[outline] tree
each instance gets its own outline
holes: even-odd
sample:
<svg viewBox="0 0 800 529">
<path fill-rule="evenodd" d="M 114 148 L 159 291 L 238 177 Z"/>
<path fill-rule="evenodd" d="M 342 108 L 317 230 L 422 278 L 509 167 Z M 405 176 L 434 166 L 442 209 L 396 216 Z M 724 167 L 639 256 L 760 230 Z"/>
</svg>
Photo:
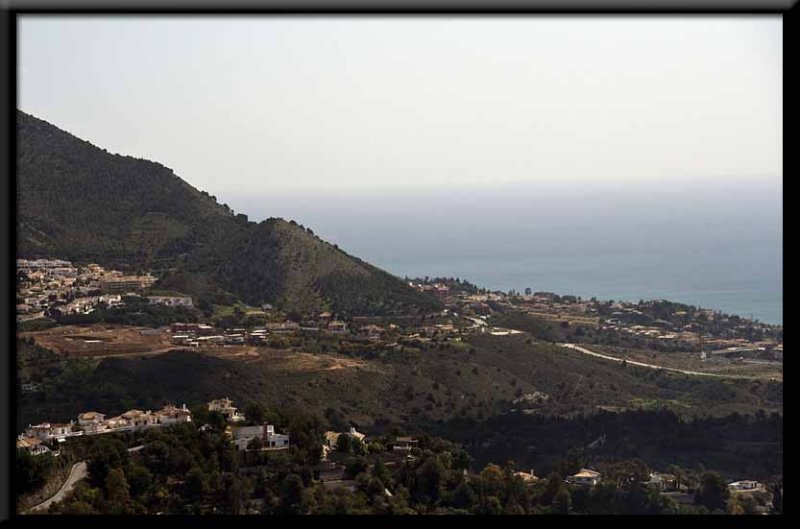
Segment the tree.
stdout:
<svg viewBox="0 0 800 529">
<path fill-rule="evenodd" d="M 468 482 L 464 481 L 458 485 L 453 494 L 453 498 L 452 499 L 453 505 L 459 508 L 466 509 L 472 508 L 477 502 L 477 495 L 472 487 Z"/>
<path fill-rule="evenodd" d="M 58 512 L 69 515 L 83 515 L 96 514 L 95 509 L 88 503 L 81 501 L 69 501 L 59 510 L 59 503 L 52 504 L 50 508 L 50 512 Z"/>
<path fill-rule="evenodd" d="M 40 488 L 44 484 L 47 471 L 51 464 L 52 458 L 49 454 L 33 456 L 26 450 L 18 450 L 16 460 L 16 479 L 20 492 L 26 492 Z"/>
<path fill-rule="evenodd" d="M 340 410 L 330 407 L 326 409 L 324 414 L 326 418 L 331 429 L 335 430 L 345 430 L 348 426 L 346 419 L 344 415 Z"/>
<path fill-rule="evenodd" d="M 558 491 L 553 500 L 551 506 L 554 514 L 560 514 L 564 515 L 568 514 L 571 506 L 571 496 L 568 489 L 562 484 L 562 487 Z"/>
<path fill-rule="evenodd" d="M 715 472 L 707 471 L 702 474 L 700 480 L 700 484 L 696 492 L 695 497 L 696 502 L 704 506 L 710 511 L 714 511 L 718 509 L 724 509 L 730 494 L 726 483 L 722 476 Z"/>
<path fill-rule="evenodd" d="M 481 496 L 498 496 L 504 488 L 504 484 L 505 478 L 503 470 L 497 465 L 489 463 L 480 473 L 480 492 Z"/>
<path fill-rule="evenodd" d="M 241 478 L 232 473 L 226 473 L 223 478 L 222 483 L 223 494 L 222 497 L 225 514 L 240 514 L 245 501 L 249 498 L 251 491 L 249 483 L 245 478 Z"/>
<path fill-rule="evenodd" d="M 345 462 L 345 476 L 351 479 L 355 478 L 359 474 L 367 470 L 367 464 L 363 457 L 358 456 L 348 458 Z"/>
<path fill-rule="evenodd" d="M 372 472 L 372 476 L 378 479 L 385 484 L 389 484 L 391 477 L 388 469 L 382 459 L 377 459 L 373 467 Z"/>
<path fill-rule="evenodd" d="M 260 450 L 264 447 L 264 443 L 260 437 L 256 436 L 247 444 L 247 449 L 252 450 Z"/>
<path fill-rule="evenodd" d="M 773 506 L 773 511 L 782 514 L 783 512 L 783 479 L 781 476 L 778 481 L 774 484 L 773 496 L 772 500 Z"/>
<path fill-rule="evenodd" d="M 89 457 L 88 470 L 92 480 L 97 484 L 103 484 L 110 471 L 114 468 L 120 467 L 127 463 L 128 455 L 125 445 L 121 440 L 101 436 L 90 451 Z"/>
<path fill-rule="evenodd" d="M 381 480 L 376 477 L 371 477 L 367 483 L 366 492 L 370 498 L 376 495 L 383 495 L 385 492 L 385 485 Z"/>
<path fill-rule="evenodd" d="M 421 501 L 425 503 L 434 503 L 439 499 L 446 476 L 447 470 L 440 457 L 434 456 L 430 456 L 416 470 L 416 489 L 413 494 Z"/>
<path fill-rule="evenodd" d="M 111 511 L 121 511 L 125 509 L 130 500 L 130 487 L 125 477 L 124 471 L 120 468 L 114 468 L 108 472 L 104 485 L 105 485 L 106 496 L 111 506 Z"/>
<path fill-rule="evenodd" d="M 632 459 L 610 464 L 606 466 L 604 479 L 607 479 L 616 483 L 618 487 L 625 489 L 629 489 L 637 486 L 640 482 L 645 481 L 649 478 L 649 469 L 645 463 L 640 459 Z"/>
<path fill-rule="evenodd" d="M 187 473 L 185 485 L 188 497 L 193 501 L 200 501 L 209 491 L 209 487 L 208 478 L 201 468 L 195 466 Z"/>
<path fill-rule="evenodd" d="M 221 413 L 217 411 L 212 411 L 208 413 L 208 424 L 216 431 L 221 432 L 225 430 L 227 426 L 227 420 L 225 416 Z"/>
<path fill-rule="evenodd" d="M 266 414 L 267 410 L 260 404 L 256 402 L 251 402 L 246 406 L 244 411 L 247 422 L 254 425 L 263 424 L 266 418 Z"/>
<path fill-rule="evenodd" d="M 548 505 L 553 503 L 558 494 L 563 490 L 567 490 L 562 478 L 558 473 L 553 472 L 549 476 L 545 489 L 540 497 L 541 503 Z"/>
<path fill-rule="evenodd" d="M 140 465 L 131 464 L 126 472 L 126 477 L 127 481 L 130 486 L 130 492 L 132 497 L 137 498 L 146 493 L 151 487 L 153 480 L 152 473 L 147 468 Z"/>
<path fill-rule="evenodd" d="M 353 437 L 351 439 L 350 452 L 356 455 L 362 456 L 367 455 L 368 452 L 367 445 L 364 444 L 364 442 L 357 438 Z"/>
<path fill-rule="evenodd" d="M 302 479 L 296 474 L 290 474 L 285 478 L 282 488 L 281 504 L 287 513 L 296 513 L 302 501 L 304 487 Z"/>
<path fill-rule="evenodd" d="M 210 413 L 206 404 L 201 404 L 191 407 L 192 417 L 193 422 L 202 425 L 208 423 Z"/>
<path fill-rule="evenodd" d="M 337 438 L 336 445 L 337 451 L 347 453 L 351 453 L 353 450 L 353 440 L 351 436 L 347 433 L 341 433 Z"/>
</svg>

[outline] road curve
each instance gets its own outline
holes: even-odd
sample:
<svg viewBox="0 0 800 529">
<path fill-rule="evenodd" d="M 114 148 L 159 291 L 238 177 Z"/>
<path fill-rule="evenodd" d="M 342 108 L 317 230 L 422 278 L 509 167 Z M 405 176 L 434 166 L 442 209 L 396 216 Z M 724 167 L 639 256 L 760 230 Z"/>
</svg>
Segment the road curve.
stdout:
<svg viewBox="0 0 800 529">
<path fill-rule="evenodd" d="M 86 461 L 81 461 L 73 465 L 69 476 L 66 481 L 55 495 L 41 503 L 33 507 L 29 511 L 30 513 L 39 512 L 46 512 L 52 503 L 56 503 L 62 501 L 68 492 L 69 494 L 78 482 L 86 477 L 87 473 L 87 466 Z"/>
<path fill-rule="evenodd" d="M 700 372 L 666 367 L 634 361 L 611 356 L 591 351 L 583 347 L 574 344 L 566 343 L 556 345 L 564 348 L 568 348 L 585 354 L 617 362 L 626 362 L 631 365 L 685 374 L 688 375 L 735 379 L 754 379 L 760 377 L 753 377 L 741 375 L 732 375 L 713 373 Z"/>
</svg>

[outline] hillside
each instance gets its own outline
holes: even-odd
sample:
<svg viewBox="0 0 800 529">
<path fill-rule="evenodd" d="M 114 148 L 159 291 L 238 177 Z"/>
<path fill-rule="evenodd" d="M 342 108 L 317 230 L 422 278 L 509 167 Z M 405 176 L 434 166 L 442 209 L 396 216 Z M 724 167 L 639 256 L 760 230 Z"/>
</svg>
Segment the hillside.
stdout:
<svg viewBox="0 0 800 529">
<path fill-rule="evenodd" d="M 677 462 L 686 467 L 702 462 L 716 469 L 753 476 L 778 471 L 782 455 L 780 441 L 783 384 L 738 380 L 707 380 L 615 365 L 521 337 L 479 336 L 466 343 L 429 344 L 423 349 L 407 349 L 385 357 L 261 349 L 257 357 L 245 361 L 220 358 L 182 349 L 143 358 L 108 358 L 98 361 L 68 359 L 23 341 L 18 341 L 18 373 L 27 380 L 37 380 L 42 390 L 35 393 L 18 393 L 19 410 L 17 428 L 42 421 L 69 421 L 81 411 L 92 409 L 116 414 L 132 408 L 154 409 L 169 401 L 195 406 L 221 396 L 231 397 L 242 407 L 255 401 L 273 410 L 298 409 L 329 421 L 351 422 L 373 435 L 397 427 L 412 433 L 427 432 L 462 443 L 481 466 L 488 462 L 512 459 L 524 467 L 545 471 L 571 450 L 586 446 L 603 434 L 608 437 L 602 448 L 582 455 L 595 459 L 643 457 L 662 466 Z"/>
<path fill-rule="evenodd" d="M 710 380 L 631 367 L 625 367 L 520 337 L 475 336 L 468 341 L 425 345 L 421 349 L 409 347 L 383 357 L 369 352 L 345 354 L 260 348 L 255 359 L 233 360 L 182 350 L 140 358 L 108 358 L 98 361 L 68 359 L 18 341 L 20 369 L 41 370 L 39 383 L 45 382 L 41 393 L 20 396 L 20 421 L 68 420 L 82 409 L 101 408 L 116 413 L 131 407 L 157 406 L 166 401 L 204 402 L 223 394 L 243 403 L 252 400 L 279 408 L 292 405 L 321 414 L 331 406 L 358 424 L 374 426 L 384 421 L 408 426 L 445 421 L 455 417 L 484 418 L 516 408 L 532 415 L 561 415 L 590 414 L 602 408 L 620 411 L 669 409 L 686 416 L 782 411 L 782 383 L 741 380 Z"/>
<path fill-rule="evenodd" d="M 180 290 L 215 303 L 237 298 L 251 304 L 274 303 L 288 310 L 308 311 L 327 307 L 343 313 L 382 313 L 436 309 L 439 302 L 410 288 L 399 279 L 336 248 L 294 222 L 273 218 L 256 224 L 230 210 L 207 193 L 193 188 L 168 168 L 151 161 L 112 154 L 39 119 L 17 111 L 17 145 L 18 257 L 58 257 L 80 262 L 93 261 L 103 265 L 134 271 L 147 268 L 160 275 L 159 288 Z"/>
</svg>

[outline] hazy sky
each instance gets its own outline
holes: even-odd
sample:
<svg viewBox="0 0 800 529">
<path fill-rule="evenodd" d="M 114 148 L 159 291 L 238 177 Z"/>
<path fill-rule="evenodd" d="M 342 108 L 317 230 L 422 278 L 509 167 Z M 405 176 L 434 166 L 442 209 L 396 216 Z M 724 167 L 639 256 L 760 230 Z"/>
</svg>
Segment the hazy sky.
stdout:
<svg viewBox="0 0 800 529">
<path fill-rule="evenodd" d="M 294 17 L 22 17 L 19 26 L 19 107 L 107 150 L 159 161 L 198 188 L 215 193 L 380 192 L 509 185 L 590 184 L 765 178 L 779 182 L 782 176 L 782 20 L 778 17 L 515 17 L 392 18 Z"/>
</svg>

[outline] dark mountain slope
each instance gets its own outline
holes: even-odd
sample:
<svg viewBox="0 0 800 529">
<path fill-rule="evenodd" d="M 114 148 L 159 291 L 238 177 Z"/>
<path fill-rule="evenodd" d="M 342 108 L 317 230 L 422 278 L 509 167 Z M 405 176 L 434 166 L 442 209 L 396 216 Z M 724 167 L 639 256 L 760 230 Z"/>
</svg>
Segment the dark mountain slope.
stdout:
<svg viewBox="0 0 800 529">
<path fill-rule="evenodd" d="M 292 222 L 274 218 L 255 224 L 183 181 L 168 168 L 146 160 L 112 154 L 30 115 L 17 111 L 17 147 L 18 257 L 61 257 L 77 261 L 91 261 L 128 270 L 145 269 L 161 271 L 160 286 L 182 290 L 193 295 L 218 301 L 235 297 L 252 304 L 271 302 L 288 309 L 309 310 L 322 307 L 350 313 L 383 313 L 395 311 L 426 310 L 438 307 L 438 301 L 411 289 L 399 279 L 345 253 Z"/>
</svg>

